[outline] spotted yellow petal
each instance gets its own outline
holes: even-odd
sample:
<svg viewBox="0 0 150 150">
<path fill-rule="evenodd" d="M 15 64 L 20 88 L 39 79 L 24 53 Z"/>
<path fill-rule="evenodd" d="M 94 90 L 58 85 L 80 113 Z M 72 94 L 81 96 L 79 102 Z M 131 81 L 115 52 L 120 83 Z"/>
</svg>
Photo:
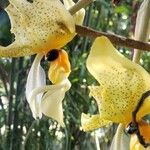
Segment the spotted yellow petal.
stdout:
<svg viewBox="0 0 150 150">
<path fill-rule="evenodd" d="M 130 61 L 117 51 L 111 43 L 108 38 L 102 36 L 97 38 L 94 42 L 92 46 L 91 51 L 88 57 L 86 65 L 89 71 L 95 78 L 99 82 L 100 86 L 97 86 L 91 90 L 91 95 L 97 100 L 100 117 L 106 120 L 110 120 L 117 123 L 127 123 L 131 121 L 131 114 L 142 94 L 150 88 L 150 77 L 148 73 L 140 66 Z M 145 102 L 139 113 L 137 118 L 139 119 L 146 114 L 150 112 L 150 97 Z"/>
<path fill-rule="evenodd" d="M 10 3 L 6 10 L 9 16 L 11 23 L 11 32 L 15 34 L 15 41 L 10 45 L 6 47 L 0 46 L 0 57 L 17 57 L 27 55 L 29 55 L 41 52 L 46 53 L 51 49 L 55 49 L 59 48 L 63 46 L 67 43 L 73 38 L 75 30 L 75 23 L 73 18 L 70 14 L 65 8 L 63 4 L 58 0 L 34 0 L 33 3 L 29 2 L 26 0 L 10 0 Z"/>
<path fill-rule="evenodd" d="M 85 131 L 91 131 L 99 128 L 103 126 L 106 126 L 111 124 L 111 121 L 106 120 L 100 117 L 100 115 L 94 115 L 90 116 L 83 113 L 82 114 L 81 119 L 82 129 Z"/>
</svg>

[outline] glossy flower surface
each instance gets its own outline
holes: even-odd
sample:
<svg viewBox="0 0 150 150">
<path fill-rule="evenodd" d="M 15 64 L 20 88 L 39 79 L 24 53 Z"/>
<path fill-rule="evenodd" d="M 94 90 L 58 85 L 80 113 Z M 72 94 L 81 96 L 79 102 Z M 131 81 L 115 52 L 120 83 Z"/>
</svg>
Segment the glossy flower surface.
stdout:
<svg viewBox="0 0 150 150">
<path fill-rule="evenodd" d="M 26 0 L 10 0 L 10 3 L 6 9 L 7 12 L 9 16 L 11 24 L 11 32 L 14 33 L 15 37 L 15 41 L 13 43 L 6 47 L 0 46 L 0 57 L 16 57 L 35 54 L 36 53 L 41 53 L 46 54 L 49 50 L 54 49 L 58 49 L 62 47 L 68 43 L 74 37 L 75 33 L 75 23 L 74 19 L 66 9 L 64 5 L 59 1 L 61 0 L 34 0 L 33 3 L 29 2 Z"/>
<path fill-rule="evenodd" d="M 131 122 L 131 115 L 141 96 L 145 92 L 150 89 L 150 77 L 148 73 L 139 65 L 134 63 L 126 58 L 116 50 L 107 37 L 100 37 L 95 40 L 92 46 L 91 51 L 89 55 L 86 63 L 88 70 L 97 81 L 99 82 L 100 86 L 90 86 L 90 93 L 95 99 L 98 105 L 99 114 L 90 116 L 83 113 L 81 119 L 83 130 L 87 131 L 92 130 L 112 123 L 110 122 L 127 124 Z M 144 103 L 137 115 L 137 120 L 141 119 L 144 116 L 150 112 L 150 99 L 144 101 Z"/>
<path fill-rule="evenodd" d="M 64 126 L 63 117 L 63 113 L 62 102 L 65 96 L 66 91 L 70 90 L 71 85 L 70 80 L 69 82 L 68 77 L 70 73 L 70 65 L 67 53 L 63 50 L 58 50 L 58 58 L 50 62 L 50 67 L 49 72 L 50 72 L 54 75 L 49 78 L 53 83 L 52 85 L 46 85 L 46 77 L 45 73 L 40 64 L 41 59 L 43 58 L 43 54 L 38 54 L 35 59 L 30 70 L 27 80 L 26 89 L 26 97 L 31 109 L 33 116 L 35 119 L 40 118 L 42 117 L 42 113 L 49 117 L 50 117 L 58 121 L 58 123 L 62 126 Z M 62 62 L 60 60 L 61 58 Z"/>
</svg>

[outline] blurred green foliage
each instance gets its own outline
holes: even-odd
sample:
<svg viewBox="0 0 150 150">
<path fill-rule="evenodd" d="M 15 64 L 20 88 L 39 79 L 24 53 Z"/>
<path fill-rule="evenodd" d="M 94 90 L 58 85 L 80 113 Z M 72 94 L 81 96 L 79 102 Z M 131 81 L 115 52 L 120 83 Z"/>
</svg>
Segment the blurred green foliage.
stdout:
<svg viewBox="0 0 150 150">
<path fill-rule="evenodd" d="M 100 146 L 102 150 L 107 150 L 112 140 L 115 130 L 115 126 L 100 129 L 95 132 L 87 133 L 83 132 L 80 128 L 80 118 L 82 112 L 94 114 L 97 113 L 97 107 L 94 100 L 89 95 L 88 85 L 97 84 L 93 77 L 88 72 L 85 65 L 86 59 L 93 39 L 76 36 L 65 48 L 68 51 L 72 67 L 72 71 L 69 78 L 72 84 L 71 90 L 67 93 L 63 103 L 66 127 L 62 128 L 52 119 L 44 117 L 40 120 L 34 120 L 25 97 L 25 89 L 26 79 L 33 60 L 34 56 L 28 57 L 11 59 L 5 58 L 0 58 L 0 150 L 71 150 L 95 150 Z M 138 10 L 134 8 L 137 4 L 139 7 L 140 0 L 124 0 L 119 6 L 114 6 L 110 0 L 98 0 L 86 8 L 86 16 L 84 21 L 84 25 L 105 32 L 110 32 L 128 37 L 132 37 L 135 20 L 135 16 Z M 6 7 L 7 1 L 1 0 L 0 3 L 1 8 L 0 11 L 0 45 L 8 46 L 13 40 L 13 35 L 10 31 L 11 25 L 7 14 L 2 8 Z M 144 67 L 149 71 L 150 67 L 149 53 L 145 53 L 141 62 Z M 128 57 L 131 58 L 132 54 L 131 50 L 123 47 L 119 47 L 120 52 L 121 52 Z M 96 141 L 98 138 L 98 144 Z"/>
</svg>

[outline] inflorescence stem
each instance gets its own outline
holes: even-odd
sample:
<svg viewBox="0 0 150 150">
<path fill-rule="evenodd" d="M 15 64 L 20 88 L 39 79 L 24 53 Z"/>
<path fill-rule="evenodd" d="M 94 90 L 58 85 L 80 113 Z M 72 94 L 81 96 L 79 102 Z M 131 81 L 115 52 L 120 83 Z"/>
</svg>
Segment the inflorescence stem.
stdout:
<svg viewBox="0 0 150 150">
<path fill-rule="evenodd" d="M 112 34 L 104 32 L 97 31 L 92 29 L 88 27 L 76 25 L 76 33 L 82 36 L 87 36 L 93 38 L 95 38 L 99 36 L 103 36 L 101 35 L 108 37 L 113 44 L 115 45 L 122 46 L 126 47 L 139 49 L 145 51 L 150 51 L 150 44 L 148 43 L 143 42 L 141 41 L 135 40 L 121 36 L 114 34 Z"/>
<path fill-rule="evenodd" d="M 147 43 L 140 41 L 131 39 L 121 36 L 114 34 L 112 34 L 104 32 L 97 31 L 92 29 L 88 27 L 76 25 L 76 33 L 82 36 L 87 36 L 92 38 L 96 38 L 96 37 L 104 35 L 105 36 L 109 38 L 111 42 L 115 45 L 127 47 L 135 49 L 137 49 L 145 51 L 150 51 L 150 44 L 148 43 Z M 72 15 L 74 14 L 82 8 L 86 7 L 88 5 L 94 1 L 95 0 L 79 0 L 76 4 L 69 9 L 69 11 Z"/>
<path fill-rule="evenodd" d="M 95 0 L 79 0 L 76 4 L 69 9 L 69 11 L 71 14 L 72 16 L 74 14 L 82 8 L 86 7 L 87 6 Z"/>
</svg>

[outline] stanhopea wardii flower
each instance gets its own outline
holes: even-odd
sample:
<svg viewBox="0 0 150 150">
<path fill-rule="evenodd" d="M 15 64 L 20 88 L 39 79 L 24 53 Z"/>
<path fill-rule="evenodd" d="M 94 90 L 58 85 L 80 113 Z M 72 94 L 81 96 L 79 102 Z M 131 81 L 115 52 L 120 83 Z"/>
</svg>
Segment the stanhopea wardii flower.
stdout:
<svg viewBox="0 0 150 150">
<path fill-rule="evenodd" d="M 146 142 L 142 145 L 139 143 L 142 143 L 138 141 L 142 141 L 137 138 L 138 137 L 140 136 L 135 134 L 131 135 L 131 140 L 129 137 L 125 136 L 124 132 L 124 128 L 123 127 L 121 132 L 119 132 L 120 130 L 118 129 L 114 137 L 113 143 L 112 142 L 111 150 L 118 150 L 116 149 L 123 150 L 129 150 L 127 149 L 134 150 L 146 150 L 150 149 L 149 147 L 145 148 L 144 149 L 145 144 L 149 143 L 150 141 L 146 139 L 150 139 L 149 131 L 150 127 L 148 124 L 143 123 L 143 120 L 140 120 L 138 125 L 142 136 L 144 137 L 144 142 Z M 143 0 L 143 1 L 139 9 L 137 14 L 135 30 L 134 37 L 137 40 L 143 41 L 147 42 L 149 38 L 150 32 L 150 1 L 148 0 Z M 134 50 L 133 61 L 137 63 L 139 63 L 139 62 L 141 55 L 143 52 L 138 50 Z M 126 140 L 128 137 L 128 142 L 123 138 L 121 137 L 126 137 Z M 130 144 L 129 143 L 129 138 L 130 140 Z M 140 133 L 138 132 L 136 131 L 136 133 Z M 129 149 L 129 144 L 130 146 L 130 148 Z M 120 124 L 119 127 L 117 127 L 120 128 Z M 116 144 L 112 144 L 114 143 L 116 143 Z M 145 131 L 147 132 L 142 132 Z"/>
<path fill-rule="evenodd" d="M 45 73 L 40 64 L 42 57 L 43 59 L 43 54 L 38 54 L 35 59 L 29 72 L 28 79 L 27 77 L 26 92 L 26 97 L 32 112 L 33 116 L 35 119 L 40 118 L 42 117 L 42 113 L 58 121 L 58 123 L 62 126 L 64 126 L 63 119 L 63 113 L 62 102 L 64 98 L 66 92 L 70 89 L 71 85 L 70 80 L 69 82 L 68 77 L 70 73 L 70 64 L 69 62 L 67 53 L 63 50 L 52 50 L 49 55 L 50 55 L 48 59 L 50 61 L 49 76 L 50 81 L 54 84 L 50 85 L 46 85 L 46 77 Z M 57 53 L 57 57 L 52 56 L 56 54 L 53 53 Z"/>
<path fill-rule="evenodd" d="M 68 41 L 62 33 L 60 40 L 59 38 L 59 41 L 57 35 L 55 35 L 56 39 L 53 39 L 51 42 L 53 43 L 53 47 L 50 48 L 48 54 L 47 53 L 47 51 L 43 53 L 36 52 L 38 53 L 33 63 L 31 68 L 27 79 L 26 90 L 26 97 L 31 109 L 34 118 L 40 118 L 42 117 L 42 113 L 58 121 L 58 123 L 62 126 L 64 126 L 63 119 L 63 115 L 62 100 L 64 99 L 66 91 L 70 89 L 71 85 L 70 80 L 69 82 L 68 77 L 71 71 L 70 67 L 70 63 L 68 58 L 68 54 L 63 50 L 58 50 L 56 44 L 63 43 L 61 46 L 64 46 Z M 70 24 L 69 29 L 72 25 L 73 32 L 71 34 L 72 37 L 75 36 L 74 27 L 74 23 L 78 24 L 82 24 L 83 22 L 84 17 L 85 13 L 84 9 L 83 9 L 78 12 L 77 12 L 73 18 L 73 22 L 72 23 L 72 18 L 71 18 L 66 15 L 65 17 L 66 21 L 65 23 Z M 48 59 L 50 62 L 50 67 L 48 73 L 48 77 L 49 79 L 52 83 L 52 85 L 46 85 L 46 77 L 45 73 L 40 64 L 41 59 L 45 56 L 43 55 L 47 55 Z M 64 0 L 64 4 L 67 10 L 68 9 L 73 5 L 73 1 L 69 0 Z M 61 15 L 65 15 L 65 13 L 58 16 L 61 18 Z M 58 33 L 60 29 L 57 29 Z M 61 27 L 64 29 L 63 25 Z M 58 0 L 54 0 L 52 1 L 56 1 Z M 55 21 L 54 24 L 55 26 Z M 69 34 L 67 33 L 70 36 Z"/>
<path fill-rule="evenodd" d="M 62 101 L 64 99 L 65 93 L 71 86 L 70 82 L 68 79 L 70 72 L 70 64 L 67 53 L 63 50 L 59 49 L 72 40 L 75 35 L 75 24 L 82 24 L 84 18 L 85 12 L 84 8 L 80 10 L 72 17 L 68 10 L 74 4 L 72 0 L 64 0 L 64 6 L 60 0 L 44 0 L 46 1 L 39 0 L 35 0 L 32 2 L 25 0 L 9 0 L 10 3 L 6 9 L 10 19 L 11 25 L 11 31 L 15 36 L 15 41 L 7 47 L 0 46 L 0 57 L 17 57 L 35 54 L 37 54 L 28 75 L 26 87 L 26 97 L 31 109 L 34 118 L 42 118 L 42 113 L 57 120 L 60 124 L 60 125 L 64 126 L 63 120 L 63 116 Z M 53 51 L 58 52 L 58 57 L 54 60 L 50 62 L 50 68 L 48 72 L 48 76 L 53 85 L 46 85 L 46 76 L 44 71 L 40 64 L 43 57 L 49 53 L 55 52 Z"/>
<path fill-rule="evenodd" d="M 15 37 L 15 41 L 13 43 L 6 47 L 0 46 L 0 57 L 16 57 L 35 54 L 36 53 L 41 53 L 46 54 L 49 50 L 54 49 L 58 49 L 62 47 L 68 43 L 75 35 L 75 23 L 74 19 L 69 12 L 65 7 L 60 1 L 61 0 L 34 0 L 33 3 L 30 2 L 26 0 L 9 0 L 10 3 L 6 9 L 7 12 L 9 16 L 11 24 L 11 32 L 14 33 Z"/>
<path fill-rule="evenodd" d="M 148 73 L 139 65 L 134 63 L 126 58 L 116 50 L 107 37 L 102 36 L 97 38 L 92 45 L 90 53 L 87 59 L 86 65 L 88 70 L 94 78 L 98 81 L 100 85 L 94 86 L 90 86 L 90 93 L 95 99 L 98 105 L 99 114 L 90 116 L 91 115 L 82 114 L 81 123 L 82 121 L 82 127 L 84 131 L 89 131 L 110 124 L 111 122 L 118 123 L 122 123 L 127 125 L 131 122 L 132 118 L 132 112 L 136 106 L 138 101 L 141 97 L 141 95 L 150 89 L 150 77 Z M 137 115 L 138 122 L 143 117 L 150 112 L 150 98 L 147 98 L 144 103 Z"/>
</svg>

